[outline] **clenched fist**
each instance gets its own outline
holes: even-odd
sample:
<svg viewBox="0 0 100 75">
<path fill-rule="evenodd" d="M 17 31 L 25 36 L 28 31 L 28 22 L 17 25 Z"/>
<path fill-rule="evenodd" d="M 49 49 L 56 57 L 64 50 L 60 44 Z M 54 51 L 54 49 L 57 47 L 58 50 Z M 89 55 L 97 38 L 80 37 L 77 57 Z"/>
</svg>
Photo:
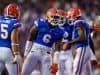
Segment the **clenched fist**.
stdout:
<svg viewBox="0 0 100 75">
<path fill-rule="evenodd" d="M 56 73 L 58 70 L 58 64 L 54 63 L 50 66 L 50 72 L 51 74 L 56 75 Z"/>
</svg>

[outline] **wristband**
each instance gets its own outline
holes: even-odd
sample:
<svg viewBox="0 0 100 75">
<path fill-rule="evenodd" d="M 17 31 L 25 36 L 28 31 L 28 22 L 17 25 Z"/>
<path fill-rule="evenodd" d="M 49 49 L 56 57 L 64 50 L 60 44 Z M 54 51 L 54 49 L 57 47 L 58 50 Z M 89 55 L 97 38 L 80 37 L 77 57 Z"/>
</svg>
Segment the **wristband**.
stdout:
<svg viewBox="0 0 100 75">
<path fill-rule="evenodd" d="M 10 44 L 13 45 L 18 45 L 20 44 L 14 43 Z"/>
<path fill-rule="evenodd" d="M 19 55 L 21 53 L 19 52 L 14 52 L 14 55 Z"/>
</svg>

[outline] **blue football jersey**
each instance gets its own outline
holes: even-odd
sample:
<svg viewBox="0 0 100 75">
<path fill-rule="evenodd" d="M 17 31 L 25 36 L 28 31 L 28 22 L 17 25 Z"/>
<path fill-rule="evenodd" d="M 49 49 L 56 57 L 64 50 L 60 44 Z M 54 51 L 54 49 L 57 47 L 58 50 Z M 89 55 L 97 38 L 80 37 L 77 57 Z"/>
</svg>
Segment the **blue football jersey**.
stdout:
<svg viewBox="0 0 100 75">
<path fill-rule="evenodd" d="M 59 39 L 63 37 L 64 33 L 64 32 L 63 28 L 58 26 L 54 28 L 51 29 L 48 22 L 46 20 L 42 19 L 38 19 L 34 22 L 36 26 L 38 31 L 37 36 L 35 40 L 36 43 L 49 47 L 53 47 L 52 46 L 54 43 L 55 42 Z"/>
<path fill-rule="evenodd" d="M 64 32 L 65 30 L 64 36 L 62 42 L 62 44 L 68 41 L 71 41 L 72 40 L 72 36 L 73 26 L 68 24 L 66 21 L 66 24 L 64 26 Z M 71 46 L 68 46 L 67 50 L 70 50 Z"/>
<path fill-rule="evenodd" d="M 8 17 L 0 16 L 0 47 L 6 47 L 11 48 L 11 32 L 12 32 L 14 28 L 18 27 L 20 26 L 16 24 L 19 23 L 19 20 L 14 19 L 10 17 Z"/>
<path fill-rule="evenodd" d="M 77 38 L 78 36 L 78 32 L 76 28 L 81 25 L 83 26 L 86 32 L 86 40 L 84 40 L 84 41 L 80 43 L 76 43 L 75 46 L 76 48 L 89 45 L 89 42 L 90 30 L 89 24 L 83 19 L 78 19 L 78 20 L 74 22 L 74 35 L 73 33 L 74 36 L 72 37 Z"/>
</svg>

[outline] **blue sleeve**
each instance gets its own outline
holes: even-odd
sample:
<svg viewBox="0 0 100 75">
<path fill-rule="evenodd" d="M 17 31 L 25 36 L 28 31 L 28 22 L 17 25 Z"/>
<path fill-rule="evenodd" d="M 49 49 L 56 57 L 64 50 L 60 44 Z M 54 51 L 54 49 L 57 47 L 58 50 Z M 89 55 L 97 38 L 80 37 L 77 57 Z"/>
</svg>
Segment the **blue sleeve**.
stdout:
<svg viewBox="0 0 100 75">
<path fill-rule="evenodd" d="M 4 18 L 2 17 L 4 16 L 0 16 L 0 19 Z"/>
<path fill-rule="evenodd" d="M 83 22 L 84 21 L 76 21 L 75 23 L 75 27 L 82 26 L 84 25 Z"/>
<path fill-rule="evenodd" d="M 39 19 L 36 19 L 34 22 L 34 24 L 38 30 L 39 28 Z"/>
<path fill-rule="evenodd" d="M 21 20 L 11 20 L 10 27 L 9 26 L 10 30 L 11 30 L 21 27 L 22 23 L 21 25 Z"/>
<path fill-rule="evenodd" d="M 21 20 L 16 20 L 13 26 L 13 28 L 17 28 L 21 27 L 22 23 L 21 24 Z"/>
<path fill-rule="evenodd" d="M 34 23 L 36 26 L 36 27 L 38 30 L 43 27 L 45 21 L 44 20 L 39 18 L 40 19 L 35 20 Z"/>
<path fill-rule="evenodd" d="M 75 23 L 75 27 L 82 26 L 83 27 L 88 31 L 90 29 L 89 24 L 85 21 L 78 21 Z"/>
</svg>

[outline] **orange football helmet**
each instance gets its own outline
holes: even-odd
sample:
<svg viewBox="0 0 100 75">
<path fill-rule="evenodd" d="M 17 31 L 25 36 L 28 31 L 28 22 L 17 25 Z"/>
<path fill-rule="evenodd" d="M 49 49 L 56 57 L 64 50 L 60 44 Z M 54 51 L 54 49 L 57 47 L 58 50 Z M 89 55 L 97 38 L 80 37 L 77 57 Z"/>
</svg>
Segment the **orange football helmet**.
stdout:
<svg viewBox="0 0 100 75">
<path fill-rule="evenodd" d="M 64 10 L 60 9 L 58 11 L 58 15 L 60 16 L 59 23 L 60 26 L 63 26 L 65 24 L 66 20 L 66 18 Z"/>
<path fill-rule="evenodd" d="M 52 26 L 56 26 L 58 23 L 59 18 L 60 20 L 60 16 L 58 16 L 58 13 L 56 8 L 50 8 L 46 13 L 46 18 L 48 21 Z"/>
<path fill-rule="evenodd" d="M 81 13 L 79 8 L 70 8 L 67 13 L 66 17 L 73 21 L 75 21 L 79 15 L 80 17 L 81 15 Z"/>
<path fill-rule="evenodd" d="M 4 16 L 13 17 L 16 19 L 20 18 L 20 10 L 18 6 L 16 4 L 12 3 L 13 4 L 10 4 L 7 6 L 6 7 L 4 10 Z"/>
</svg>

